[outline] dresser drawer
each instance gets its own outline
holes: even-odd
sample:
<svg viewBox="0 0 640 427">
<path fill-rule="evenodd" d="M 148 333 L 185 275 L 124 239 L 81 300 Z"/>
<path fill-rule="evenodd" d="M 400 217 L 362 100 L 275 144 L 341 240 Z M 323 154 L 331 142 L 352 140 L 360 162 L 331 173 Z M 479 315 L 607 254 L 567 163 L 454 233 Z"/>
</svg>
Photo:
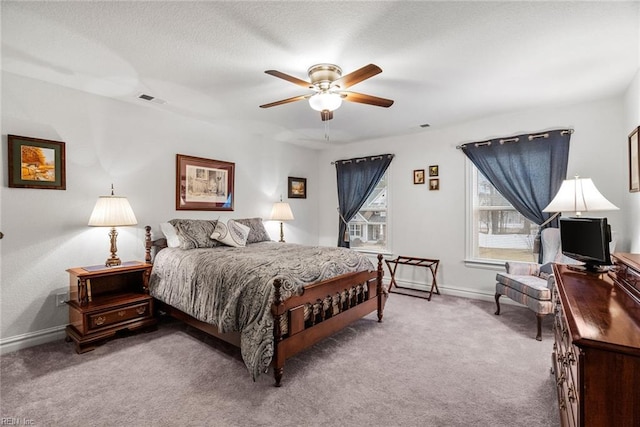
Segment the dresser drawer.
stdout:
<svg viewBox="0 0 640 427">
<path fill-rule="evenodd" d="M 88 326 L 88 330 L 92 332 L 100 329 L 135 320 L 151 317 L 151 309 L 149 300 L 139 303 L 87 314 L 86 323 Z"/>
</svg>

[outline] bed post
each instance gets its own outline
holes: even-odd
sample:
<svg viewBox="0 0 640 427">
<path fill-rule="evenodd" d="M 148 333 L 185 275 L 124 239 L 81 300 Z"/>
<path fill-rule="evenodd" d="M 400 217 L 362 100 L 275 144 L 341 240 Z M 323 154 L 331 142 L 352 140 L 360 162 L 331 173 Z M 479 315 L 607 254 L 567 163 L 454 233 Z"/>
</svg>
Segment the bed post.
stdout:
<svg viewBox="0 0 640 427">
<path fill-rule="evenodd" d="M 152 246 L 151 233 L 151 227 L 147 225 L 146 227 L 145 225 L 145 262 L 147 263 L 151 263 L 151 250 Z"/>
<path fill-rule="evenodd" d="M 280 351 L 279 346 L 282 340 L 281 322 L 281 318 L 284 308 L 281 293 L 282 282 L 280 278 L 276 278 L 273 283 L 274 287 L 274 302 L 272 312 L 274 319 L 274 347 L 273 364 L 275 384 L 276 387 L 280 387 L 283 374 L 284 360 L 284 353 Z"/>
<path fill-rule="evenodd" d="M 378 310 L 377 308 L 378 322 L 382 322 L 384 305 L 384 299 L 383 301 L 384 296 L 382 284 L 382 278 L 384 273 L 383 268 L 382 259 L 383 261 L 383 255 L 379 253 L 377 257 L 378 258 L 377 275 L 376 281 Z"/>
</svg>

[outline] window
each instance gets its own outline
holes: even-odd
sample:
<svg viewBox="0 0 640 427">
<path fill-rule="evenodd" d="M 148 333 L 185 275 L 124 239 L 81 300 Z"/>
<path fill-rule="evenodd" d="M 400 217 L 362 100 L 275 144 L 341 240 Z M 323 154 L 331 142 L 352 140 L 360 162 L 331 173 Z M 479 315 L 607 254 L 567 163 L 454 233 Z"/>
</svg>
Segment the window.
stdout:
<svg viewBox="0 0 640 427">
<path fill-rule="evenodd" d="M 350 247 L 357 250 L 368 250 L 378 252 L 387 251 L 388 233 L 387 221 L 388 197 L 388 169 L 380 180 L 375 188 L 353 219 L 349 221 Z"/>
<path fill-rule="evenodd" d="M 495 188 L 477 169 L 472 163 L 468 162 L 470 170 L 470 197 L 473 201 L 469 205 L 472 209 L 468 212 L 470 235 L 468 241 L 468 255 L 473 259 L 492 261 L 516 261 L 537 262 L 537 254 L 533 254 L 533 247 L 539 226 L 521 215 Z"/>
<path fill-rule="evenodd" d="M 349 225 L 349 229 L 350 237 L 354 238 L 358 238 L 362 237 L 362 225 L 354 222 L 353 220 Z"/>
</svg>

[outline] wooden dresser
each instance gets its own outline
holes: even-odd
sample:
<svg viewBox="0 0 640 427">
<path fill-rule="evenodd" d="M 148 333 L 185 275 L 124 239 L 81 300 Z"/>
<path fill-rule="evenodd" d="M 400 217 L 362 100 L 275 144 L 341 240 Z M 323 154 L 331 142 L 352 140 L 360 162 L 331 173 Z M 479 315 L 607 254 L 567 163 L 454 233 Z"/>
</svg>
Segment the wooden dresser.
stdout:
<svg viewBox="0 0 640 427">
<path fill-rule="evenodd" d="M 574 271 L 563 265 L 554 265 L 556 284 L 553 294 L 555 304 L 553 367 L 557 386 L 559 407 L 562 426 L 640 426 L 640 254 L 615 253 L 613 257 L 616 267 L 608 273 L 597 274 Z"/>
</svg>

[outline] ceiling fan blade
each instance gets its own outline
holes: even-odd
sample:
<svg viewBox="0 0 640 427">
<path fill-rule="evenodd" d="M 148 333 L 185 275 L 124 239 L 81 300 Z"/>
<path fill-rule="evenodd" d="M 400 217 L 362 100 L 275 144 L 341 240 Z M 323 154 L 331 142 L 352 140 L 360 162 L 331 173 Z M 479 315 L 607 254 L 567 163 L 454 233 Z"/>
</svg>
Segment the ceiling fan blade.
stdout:
<svg viewBox="0 0 640 427">
<path fill-rule="evenodd" d="M 309 89 L 314 87 L 310 82 L 305 81 L 293 76 L 280 72 L 276 70 L 266 70 L 265 73 L 285 80 L 295 84 L 302 87 Z"/>
<path fill-rule="evenodd" d="M 333 117 L 333 111 L 328 110 L 324 110 L 320 112 L 322 121 L 327 121 L 332 119 Z"/>
<path fill-rule="evenodd" d="M 340 78 L 336 80 L 332 83 L 332 86 L 338 86 L 342 89 L 345 89 L 382 72 L 382 69 L 377 66 L 373 64 L 369 64 Z"/>
<path fill-rule="evenodd" d="M 340 95 L 344 97 L 345 100 L 352 102 L 362 103 L 387 108 L 394 104 L 393 100 L 377 97 L 370 95 L 347 91 L 345 92 L 340 91 Z"/>
<path fill-rule="evenodd" d="M 301 95 L 299 96 L 298 96 L 281 100 L 266 104 L 262 105 L 260 105 L 260 108 L 267 108 L 271 107 L 285 104 L 305 99 L 312 95 Z"/>
</svg>

